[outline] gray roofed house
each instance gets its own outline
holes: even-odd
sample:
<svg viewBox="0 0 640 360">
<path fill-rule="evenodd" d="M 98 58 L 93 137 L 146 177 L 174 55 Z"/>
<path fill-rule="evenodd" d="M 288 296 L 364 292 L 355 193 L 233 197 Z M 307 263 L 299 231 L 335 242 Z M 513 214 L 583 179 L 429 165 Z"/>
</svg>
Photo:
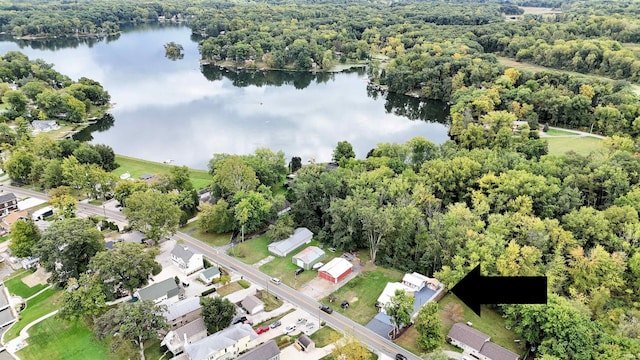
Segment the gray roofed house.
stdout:
<svg viewBox="0 0 640 360">
<path fill-rule="evenodd" d="M 151 300 L 157 303 L 159 302 L 178 295 L 180 289 L 175 282 L 174 278 L 169 278 L 164 280 L 141 289 L 136 292 L 137 297 L 142 300 Z"/>
<path fill-rule="evenodd" d="M 269 340 L 263 344 L 238 357 L 236 360 L 280 360 L 280 350 L 275 341 L 273 340 Z"/>
<path fill-rule="evenodd" d="M 212 283 L 215 279 L 220 277 L 221 275 L 219 268 L 217 266 L 213 266 L 204 270 L 199 274 L 199 278 L 204 282 L 208 284 Z"/>
<path fill-rule="evenodd" d="M 311 351 L 315 349 L 315 342 L 311 339 L 305 334 L 302 334 L 296 341 L 297 344 L 301 347 L 303 351 Z"/>
<path fill-rule="evenodd" d="M 233 358 L 238 354 L 255 346 L 255 340 L 259 337 L 249 324 L 237 324 L 209 336 L 193 343 L 184 345 L 184 350 L 190 360 L 220 359 L 221 358 L 228 359 Z"/>
<path fill-rule="evenodd" d="M 267 249 L 273 254 L 282 257 L 286 257 L 288 254 L 302 246 L 311 242 L 313 234 L 310 230 L 304 227 L 299 228 L 295 229 L 294 234 L 287 239 L 269 244 Z"/>
<path fill-rule="evenodd" d="M 169 305 L 164 313 L 164 316 L 169 324 L 173 327 L 177 327 L 182 326 L 200 317 L 202 309 L 199 297 L 190 297 L 183 300 L 181 300 L 173 304 Z"/>
<path fill-rule="evenodd" d="M 264 310 L 264 303 L 254 295 L 248 295 L 241 303 L 242 307 L 245 308 L 248 313 L 252 315 L 259 312 Z"/>
<path fill-rule="evenodd" d="M 461 323 L 455 323 L 446 337 L 451 341 L 452 344 L 463 348 L 467 347 L 476 351 L 479 352 L 484 344 L 490 340 L 490 336 L 483 333 L 465 324 Z M 465 345 L 465 347 L 459 346 L 457 343 Z"/>
<path fill-rule="evenodd" d="M 486 342 L 479 353 L 492 360 L 518 360 L 519 356 L 515 353 L 504 348 L 492 342 Z"/>
<path fill-rule="evenodd" d="M 174 264 L 180 268 L 184 273 L 188 275 L 193 273 L 201 269 L 203 269 L 204 265 L 203 258 L 203 254 L 195 253 L 185 246 L 180 244 L 176 244 L 173 249 L 171 253 L 171 258 Z"/>
<path fill-rule="evenodd" d="M 201 317 L 185 325 L 170 331 L 161 342 L 161 346 L 166 346 L 174 355 L 174 356 L 183 352 L 185 344 L 190 344 L 206 337 L 207 335 L 207 330 L 203 319 Z"/>
<path fill-rule="evenodd" d="M 4 216 L 9 214 L 10 212 L 19 210 L 18 209 L 18 204 L 16 196 L 12 193 L 7 193 L 0 195 L 0 216 Z"/>
</svg>

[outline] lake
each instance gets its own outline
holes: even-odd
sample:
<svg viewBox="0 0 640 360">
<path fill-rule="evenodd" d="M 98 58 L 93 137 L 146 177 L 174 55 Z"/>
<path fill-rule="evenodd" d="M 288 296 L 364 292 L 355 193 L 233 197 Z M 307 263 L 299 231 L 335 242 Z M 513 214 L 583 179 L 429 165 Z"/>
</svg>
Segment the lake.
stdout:
<svg viewBox="0 0 640 360">
<path fill-rule="evenodd" d="M 304 73 L 268 71 L 254 73 L 229 71 L 212 66 L 200 66 L 197 44 L 186 26 L 154 26 L 130 28 L 112 40 L 57 40 L 22 42 L 0 41 L 0 53 L 18 49 L 32 58 L 40 58 L 55 65 L 55 69 L 75 79 L 84 76 L 99 81 L 111 94 L 114 105 L 110 112 L 114 121 L 96 125 L 77 137 L 110 145 L 119 154 L 156 161 L 173 160 L 175 164 L 205 169 L 213 153 L 249 154 L 259 147 L 268 147 L 275 151 L 283 150 L 288 161 L 293 156 L 300 156 L 305 163 L 312 158 L 319 162 L 329 161 L 338 141 L 347 140 L 352 144 L 358 158 L 364 158 L 369 150 L 383 142 L 403 143 L 415 136 L 422 136 L 436 143 L 442 143 L 448 139 L 446 120 L 448 112 L 445 103 L 425 102 L 403 95 L 383 95 L 366 89 L 367 79 L 363 68 L 339 73 Z M 166 58 L 163 45 L 171 40 L 184 46 L 184 58 L 173 61 Z"/>
</svg>

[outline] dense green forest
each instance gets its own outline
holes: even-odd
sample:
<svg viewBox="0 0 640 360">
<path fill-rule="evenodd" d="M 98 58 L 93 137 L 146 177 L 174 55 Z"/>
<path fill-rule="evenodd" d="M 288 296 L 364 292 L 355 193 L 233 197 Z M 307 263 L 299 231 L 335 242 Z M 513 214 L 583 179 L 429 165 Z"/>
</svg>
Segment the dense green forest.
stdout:
<svg viewBox="0 0 640 360">
<path fill-rule="evenodd" d="M 640 100 L 630 84 L 640 80 L 640 64 L 635 43 L 640 42 L 640 3 L 633 1 L 578 1 L 532 0 L 507 3 L 464 1 L 347 2 L 343 1 L 189 2 L 37 2 L 33 5 L 7 1 L 0 3 L 0 27 L 16 35 L 48 36 L 111 31 L 119 26 L 181 15 L 201 41 L 202 60 L 233 66 L 306 70 L 331 68 L 337 64 L 366 63 L 372 86 L 398 93 L 445 101 L 451 105 L 450 142 L 437 146 L 419 137 L 402 144 L 380 144 L 362 160 L 356 160 L 348 142 L 339 144 L 334 154 L 338 169 L 313 164 L 301 168 L 286 197 L 292 204 L 291 213 L 275 222 L 270 234 L 285 234 L 296 226 L 308 226 L 323 243 L 346 250 L 367 249 L 375 264 L 434 275 L 450 287 L 480 262 L 485 275 L 547 275 L 550 297 L 548 305 L 507 305 L 496 307 L 516 334 L 537 349 L 537 358 L 595 360 L 640 359 L 640 162 L 637 155 L 640 132 Z M 120 201 L 147 190 L 147 184 L 116 185 L 104 172 L 111 165 L 109 149 L 69 142 L 52 142 L 39 135 L 30 139 L 24 118 L 40 118 L 108 102 L 108 94 L 89 79 L 73 83 L 41 62 L 32 62 L 16 52 L 2 56 L 0 71 L 7 88 L 15 82 L 17 88 L 4 90 L 5 120 L 15 120 L 18 129 L 2 128 L 4 147 L 12 152 L 4 166 L 11 178 L 50 189 L 65 184 L 97 198 L 96 189 L 113 189 Z M 215 204 L 201 208 L 201 231 L 219 232 L 263 229 L 283 204 L 282 195 L 274 196 L 270 188 L 285 174 L 284 154 L 261 148 L 252 155 L 216 154 L 209 164 Z M 588 154 L 548 155 L 546 141 L 537 134 L 544 124 L 583 129 L 608 135 L 604 151 Z M 561 70 L 532 73 L 500 65 L 497 55 Z M 195 212 L 192 188 L 188 187 L 171 200 L 186 214 Z M 527 14 L 515 5 L 556 7 L 562 11 L 556 14 Z M 502 14 L 524 15 L 522 20 L 506 22 Z M 68 25 L 54 28 L 45 27 L 46 22 Z M 221 75 L 204 71 L 212 79 Z M 582 76 L 568 71 L 600 76 Z"/>
</svg>

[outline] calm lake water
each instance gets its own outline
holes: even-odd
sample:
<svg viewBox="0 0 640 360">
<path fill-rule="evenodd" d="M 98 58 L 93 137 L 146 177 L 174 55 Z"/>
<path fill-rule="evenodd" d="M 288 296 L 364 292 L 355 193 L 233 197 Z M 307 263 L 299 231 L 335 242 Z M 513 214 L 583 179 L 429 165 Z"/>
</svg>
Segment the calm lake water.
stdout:
<svg viewBox="0 0 640 360">
<path fill-rule="evenodd" d="M 92 40 L 79 43 L 67 40 L 24 42 L 0 41 L 0 53 L 18 49 L 32 58 L 41 58 L 54 65 L 58 71 L 76 79 L 83 76 L 97 80 L 109 91 L 115 104 L 111 112 L 114 120 L 78 135 L 97 143 L 105 143 L 113 147 L 116 153 L 157 161 L 172 159 L 176 164 L 205 169 L 212 153 L 249 154 L 260 146 L 284 151 L 288 161 L 291 156 L 301 156 L 304 162 L 311 158 L 328 162 L 338 141 L 347 140 L 353 145 L 358 158 L 364 158 L 369 150 L 382 142 L 405 142 L 415 136 L 423 136 L 438 144 L 448 140 L 446 121 L 447 111 L 445 104 L 434 102 L 425 103 L 402 95 L 383 96 L 367 91 L 364 69 L 332 74 L 291 73 L 279 72 L 237 73 L 209 66 L 200 67 L 197 45 L 192 39 L 189 28 L 177 26 L 150 26 L 131 29 L 112 40 Z M 184 59 L 173 61 L 165 58 L 163 45 L 171 40 L 184 46 Z"/>
</svg>

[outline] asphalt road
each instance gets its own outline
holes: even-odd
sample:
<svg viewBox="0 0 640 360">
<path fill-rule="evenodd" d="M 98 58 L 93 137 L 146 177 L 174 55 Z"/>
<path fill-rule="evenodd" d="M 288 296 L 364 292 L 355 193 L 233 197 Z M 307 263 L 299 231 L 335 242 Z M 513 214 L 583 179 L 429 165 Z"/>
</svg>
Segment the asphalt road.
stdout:
<svg viewBox="0 0 640 360">
<path fill-rule="evenodd" d="M 384 353 L 392 358 L 398 353 L 402 353 L 409 359 L 417 360 L 421 358 L 405 350 L 391 341 L 380 336 L 363 326 L 336 312 L 327 315 L 318 308 L 320 304 L 314 299 L 303 294 L 284 284 L 276 285 L 270 281 L 270 277 L 253 267 L 223 253 L 211 246 L 192 237 L 185 233 L 179 232 L 174 235 L 174 239 L 179 239 L 192 248 L 197 248 L 206 256 L 220 265 L 240 274 L 249 280 L 265 288 L 272 293 L 325 322 L 333 328 L 343 332 L 352 334 L 361 340 L 361 342 L 375 352 Z M 105 216 L 113 220 L 126 221 L 126 217 L 121 212 L 106 209 L 102 207 L 89 204 L 79 203 L 78 210 L 89 214 Z M 18 195 L 44 198 L 49 198 L 46 194 L 4 184 L 3 189 L 7 192 L 12 192 Z"/>
</svg>

